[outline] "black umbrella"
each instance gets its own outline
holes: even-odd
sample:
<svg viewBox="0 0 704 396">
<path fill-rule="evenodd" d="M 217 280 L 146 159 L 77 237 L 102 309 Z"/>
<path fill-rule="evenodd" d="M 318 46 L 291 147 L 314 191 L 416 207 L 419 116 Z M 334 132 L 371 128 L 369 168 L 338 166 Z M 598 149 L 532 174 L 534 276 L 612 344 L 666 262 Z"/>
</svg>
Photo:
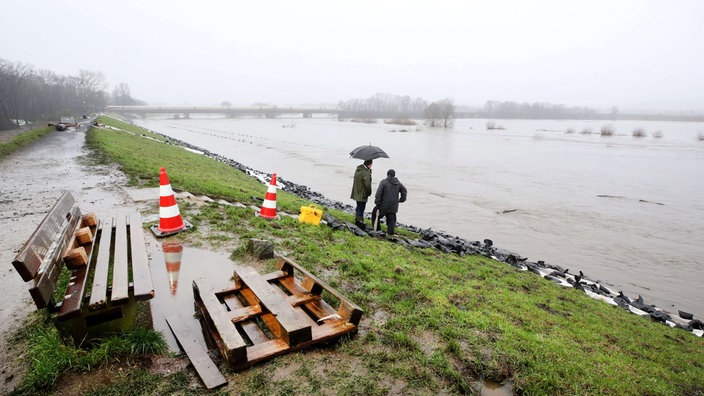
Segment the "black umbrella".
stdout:
<svg viewBox="0 0 704 396">
<path fill-rule="evenodd" d="M 349 155 L 353 158 L 356 158 L 364 160 L 371 160 L 379 158 L 390 158 L 380 147 L 369 145 L 364 145 L 356 148 L 351 151 Z"/>
</svg>

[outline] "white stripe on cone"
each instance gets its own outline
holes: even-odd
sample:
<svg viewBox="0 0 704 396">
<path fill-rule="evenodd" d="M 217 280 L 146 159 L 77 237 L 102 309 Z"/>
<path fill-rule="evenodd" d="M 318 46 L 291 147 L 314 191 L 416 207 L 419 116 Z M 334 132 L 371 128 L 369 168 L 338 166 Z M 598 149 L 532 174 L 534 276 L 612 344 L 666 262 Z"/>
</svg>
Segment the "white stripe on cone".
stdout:
<svg viewBox="0 0 704 396">
<path fill-rule="evenodd" d="M 168 184 L 166 185 L 160 185 L 160 195 L 161 197 L 165 197 L 169 196 L 174 195 L 171 185 L 172 184 Z"/>
<path fill-rule="evenodd" d="M 162 218 L 166 219 L 175 217 L 180 215 L 180 213 L 179 209 L 177 205 L 172 205 L 174 206 L 164 207 L 160 207 L 159 214 L 160 214 L 160 218 Z"/>
</svg>

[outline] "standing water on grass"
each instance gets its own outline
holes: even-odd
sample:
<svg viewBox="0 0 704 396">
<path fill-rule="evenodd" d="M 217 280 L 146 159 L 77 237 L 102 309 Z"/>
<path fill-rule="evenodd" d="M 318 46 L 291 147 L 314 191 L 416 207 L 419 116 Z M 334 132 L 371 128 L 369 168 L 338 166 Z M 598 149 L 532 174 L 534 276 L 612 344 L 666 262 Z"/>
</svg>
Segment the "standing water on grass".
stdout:
<svg viewBox="0 0 704 396">
<path fill-rule="evenodd" d="M 704 298 L 701 293 L 704 269 L 704 141 L 697 139 L 704 123 L 576 120 L 496 120 L 496 129 L 487 130 L 488 120 L 456 120 L 452 130 L 377 123 L 340 122 L 333 118 L 291 119 L 254 119 L 195 118 L 189 119 L 153 119 L 137 121 L 140 125 L 226 157 L 265 173 L 277 173 L 280 178 L 307 186 L 331 199 L 349 204 L 354 169 L 361 161 L 349 157 L 350 150 L 366 143 L 382 147 L 390 157 L 373 161 L 373 192 L 391 167 L 408 190 L 408 200 L 399 207 L 398 222 L 442 231 L 470 240 L 493 239 L 494 246 L 515 252 L 532 261 L 544 260 L 604 282 L 608 287 L 634 298 L 640 295 L 648 302 L 676 315 L 678 308 L 704 318 Z M 600 133 L 602 126 L 610 126 L 614 132 L 608 137 Z M 637 127 L 645 130 L 645 136 L 633 136 Z"/>
</svg>

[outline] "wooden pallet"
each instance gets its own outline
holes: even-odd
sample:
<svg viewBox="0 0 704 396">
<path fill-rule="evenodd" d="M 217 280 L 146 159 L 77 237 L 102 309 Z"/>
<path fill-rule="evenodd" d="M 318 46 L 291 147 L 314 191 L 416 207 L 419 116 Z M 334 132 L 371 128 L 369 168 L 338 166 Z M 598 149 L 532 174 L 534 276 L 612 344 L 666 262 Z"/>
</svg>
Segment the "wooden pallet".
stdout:
<svg viewBox="0 0 704 396">
<path fill-rule="evenodd" d="M 217 348 L 230 369 L 238 370 L 279 355 L 313 346 L 319 343 L 336 339 L 343 335 L 356 332 L 363 313 L 359 307 L 288 258 L 280 257 L 277 265 L 280 270 L 260 276 L 252 267 L 237 267 L 233 284 L 223 289 L 213 289 L 201 279 L 193 281 L 195 303 L 206 338 L 210 345 Z M 324 291 L 328 300 L 336 300 L 337 310 L 321 297 Z"/>
</svg>

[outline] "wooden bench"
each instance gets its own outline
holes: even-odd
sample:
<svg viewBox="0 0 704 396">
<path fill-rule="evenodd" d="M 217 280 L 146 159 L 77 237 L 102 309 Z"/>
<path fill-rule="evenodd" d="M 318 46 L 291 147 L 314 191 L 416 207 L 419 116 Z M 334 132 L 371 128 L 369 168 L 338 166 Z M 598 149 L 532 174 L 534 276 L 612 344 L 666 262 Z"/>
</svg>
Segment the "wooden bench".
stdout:
<svg viewBox="0 0 704 396">
<path fill-rule="evenodd" d="M 153 299 L 154 289 L 149 268 L 141 217 L 139 213 L 134 212 L 101 221 L 93 214 L 82 214 L 71 193 L 65 190 L 17 255 L 13 261 L 14 267 L 29 287 L 29 292 L 37 308 L 49 310 L 60 333 L 64 336 L 71 336 L 75 344 L 111 333 L 128 330 L 134 327 L 138 301 Z"/>
<path fill-rule="evenodd" d="M 280 270 L 260 276 L 252 267 L 240 267 L 235 271 L 234 284 L 224 289 L 214 289 L 200 279 L 194 281 L 193 286 L 196 309 L 208 343 L 218 349 L 230 369 L 241 369 L 281 354 L 302 349 L 355 332 L 363 314 L 361 309 L 329 286 L 289 259 L 281 256 L 277 264 Z M 327 298 L 336 300 L 338 308 L 334 308 L 321 297 L 325 291 Z"/>
</svg>

